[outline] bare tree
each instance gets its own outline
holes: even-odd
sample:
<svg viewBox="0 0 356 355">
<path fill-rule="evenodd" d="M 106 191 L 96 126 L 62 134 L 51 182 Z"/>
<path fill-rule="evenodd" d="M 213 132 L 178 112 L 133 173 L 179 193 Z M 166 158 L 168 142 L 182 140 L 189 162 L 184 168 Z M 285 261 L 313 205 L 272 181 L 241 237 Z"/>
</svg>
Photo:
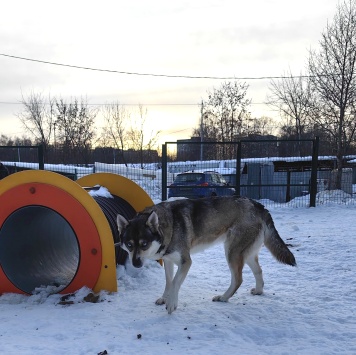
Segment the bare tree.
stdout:
<svg viewBox="0 0 356 355">
<path fill-rule="evenodd" d="M 68 104 L 61 99 L 56 102 L 57 117 L 56 124 L 58 140 L 62 146 L 64 151 L 67 150 L 67 153 L 70 153 L 72 158 L 81 158 L 85 164 L 89 163 L 90 156 L 90 152 L 95 134 L 95 130 L 94 125 L 96 116 L 98 111 L 97 108 L 93 108 L 89 107 L 86 100 L 82 98 L 80 102 L 75 98 L 74 101 Z"/>
<path fill-rule="evenodd" d="M 14 145 L 14 139 L 4 134 L 1 134 L 0 137 L 0 146 L 9 146 Z"/>
<path fill-rule="evenodd" d="M 279 81 L 272 80 L 270 84 L 270 88 L 271 93 L 267 98 L 267 104 L 278 109 L 282 117 L 286 119 L 286 124 L 290 129 L 291 136 L 301 140 L 308 125 L 308 121 L 310 116 L 313 98 L 309 80 L 305 76 L 301 75 L 295 78 L 290 71 Z M 299 153 L 301 156 L 301 146 L 299 142 Z"/>
<path fill-rule="evenodd" d="M 105 105 L 102 111 L 103 116 L 105 124 L 103 129 L 102 138 L 106 145 L 113 147 L 119 151 L 119 155 L 126 166 L 128 165 L 125 158 L 124 151 L 127 147 L 127 136 L 128 138 L 127 126 L 130 119 L 130 113 L 121 105 L 117 102 L 113 102 L 113 103 Z"/>
<path fill-rule="evenodd" d="M 208 92 L 208 99 L 202 102 L 202 107 L 201 112 L 202 118 L 201 127 L 194 129 L 193 134 L 201 137 L 203 141 L 208 140 L 213 140 L 223 142 L 235 141 L 247 135 L 246 129 L 248 125 L 248 120 L 250 117 L 248 110 L 251 100 L 246 98 L 248 87 L 247 83 L 239 83 L 237 80 L 232 82 L 225 82 L 218 88 L 213 88 L 212 92 Z M 222 145 L 221 152 L 222 156 L 226 157 L 230 156 L 231 158 L 235 156 L 235 152 L 232 150 L 233 146 Z"/>
<path fill-rule="evenodd" d="M 335 183 L 335 188 L 341 189 L 343 157 L 347 153 L 349 148 L 355 137 L 356 121 L 355 117 L 356 107 L 356 74 L 355 70 L 356 58 L 356 0 L 347 0 L 337 6 L 337 11 L 332 22 L 327 24 L 326 29 L 322 34 L 319 51 L 311 50 L 309 56 L 309 69 L 311 77 L 311 87 L 317 97 L 317 103 L 313 121 L 314 125 L 328 133 L 329 137 L 337 158 L 337 177 Z"/>
<path fill-rule="evenodd" d="M 246 129 L 247 136 L 258 135 L 262 136 L 273 135 L 274 132 L 273 132 L 275 124 L 274 120 L 272 118 L 265 116 L 261 116 L 263 117 L 255 118 L 250 118 L 246 120 L 246 126 L 245 131 Z"/>
<path fill-rule="evenodd" d="M 160 132 L 152 128 L 148 128 L 147 115 L 147 110 L 139 103 L 138 110 L 138 114 L 137 119 L 132 122 L 133 123 L 128 131 L 129 148 L 139 152 L 141 168 L 145 167 L 144 166 L 144 150 L 148 154 L 153 150 L 155 145 L 157 144 Z"/>
<path fill-rule="evenodd" d="M 23 110 L 19 113 L 17 115 L 25 129 L 34 139 L 38 143 L 43 144 L 45 149 L 47 148 L 50 143 L 55 120 L 54 103 L 56 101 L 49 96 L 48 100 L 45 99 L 42 94 L 32 92 L 26 97 L 22 94 L 21 104 L 23 105 Z"/>
<path fill-rule="evenodd" d="M 224 82 L 220 88 L 214 88 L 212 92 L 208 92 L 208 100 L 203 103 L 203 109 L 204 125 L 209 128 L 208 134 L 211 133 L 211 138 L 224 142 L 227 141 L 233 141 L 244 134 L 245 120 L 248 116 L 247 109 L 252 100 L 246 98 L 248 86 L 246 83 L 235 82 Z"/>
</svg>

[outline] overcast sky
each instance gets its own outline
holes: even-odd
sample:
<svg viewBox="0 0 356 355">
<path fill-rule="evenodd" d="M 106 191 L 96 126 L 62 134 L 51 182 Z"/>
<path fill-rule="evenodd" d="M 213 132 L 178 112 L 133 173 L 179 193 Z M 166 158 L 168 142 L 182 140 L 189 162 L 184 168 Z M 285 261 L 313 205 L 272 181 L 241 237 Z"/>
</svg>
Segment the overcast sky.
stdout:
<svg viewBox="0 0 356 355">
<path fill-rule="evenodd" d="M 290 70 L 296 76 L 305 70 L 309 48 L 317 48 L 323 30 L 336 12 L 338 0 L 192 0 L 186 1 L 148 0 L 57 1 L 13 0 L 2 3 L 0 27 L 0 53 L 20 57 L 64 64 L 124 72 L 146 73 L 183 76 L 244 77 L 279 76 Z M 193 128 L 198 125 L 200 113 L 199 103 L 207 97 L 207 91 L 219 86 L 225 80 L 176 78 L 130 75 L 69 68 L 11 58 L 0 55 L 0 134 L 21 136 L 24 132 L 15 114 L 21 110 L 21 92 L 25 97 L 32 91 L 65 99 L 86 97 L 89 104 L 102 104 L 117 101 L 135 110 L 140 103 L 147 108 L 149 123 L 153 129 L 162 131 L 161 140 L 168 141 L 190 137 Z M 252 99 L 251 112 L 254 117 L 275 116 L 275 112 L 263 105 L 268 93 L 269 80 L 245 80 L 249 84 L 248 97 Z"/>
</svg>

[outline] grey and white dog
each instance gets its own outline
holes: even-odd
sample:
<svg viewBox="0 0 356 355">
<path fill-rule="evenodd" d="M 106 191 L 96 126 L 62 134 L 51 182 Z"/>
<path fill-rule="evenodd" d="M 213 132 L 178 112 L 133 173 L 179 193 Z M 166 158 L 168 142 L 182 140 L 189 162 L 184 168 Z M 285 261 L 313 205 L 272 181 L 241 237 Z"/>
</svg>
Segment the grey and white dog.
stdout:
<svg viewBox="0 0 356 355">
<path fill-rule="evenodd" d="M 191 253 L 201 250 L 217 242 L 224 242 L 226 258 L 231 272 L 231 284 L 224 294 L 213 297 L 213 301 L 225 302 L 232 297 L 242 283 L 242 271 L 245 263 L 251 268 L 257 284 L 250 292 L 255 295 L 262 295 L 264 283 L 261 268 L 258 261 L 258 255 L 263 243 L 279 262 L 290 265 L 295 266 L 296 262 L 294 256 L 280 237 L 269 212 L 263 205 L 247 198 L 234 196 L 232 197 L 216 197 L 193 200 L 183 199 L 170 202 L 163 202 L 148 208 L 137 214 L 132 220 L 128 221 L 121 215 L 117 215 L 117 223 L 120 236 L 120 246 L 129 253 L 130 260 L 135 267 L 141 267 L 145 258 L 156 260 L 163 259 L 166 278 L 166 285 L 163 295 L 155 303 L 159 305 L 165 304 L 169 314 L 176 310 L 178 303 L 178 296 L 179 290 L 192 264 Z M 179 266 L 174 276 L 174 265 Z"/>
</svg>

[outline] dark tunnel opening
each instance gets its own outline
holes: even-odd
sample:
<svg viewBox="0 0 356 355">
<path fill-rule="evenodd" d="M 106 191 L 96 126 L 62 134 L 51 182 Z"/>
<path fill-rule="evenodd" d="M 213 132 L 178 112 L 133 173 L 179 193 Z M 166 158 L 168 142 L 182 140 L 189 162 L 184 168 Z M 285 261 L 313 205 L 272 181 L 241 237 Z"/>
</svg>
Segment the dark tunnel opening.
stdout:
<svg viewBox="0 0 356 355">
<path fill-rule="evenodd" d="M 113 237 L 114 243 L 118 243 L 120 240 L 119 232 L 118 231 L 116 222 L 117 214 L 121 214 L 128 220 L 132 219 L 136 214 L 135 209 L 126 201 L 118 196 L 112 195 L 112 198 L 108 198 L 100 196 L 95 196 L 93 197 L 98 204 L 105 216 L 109 224 Z M 119 246 L 116 246 L 115 251 L 115 257 L 117 265 L 125 265 L 126 260 L 128 256 L 127 252 Z"/>
<path fill-rule="evenodd" d="M 79 267 L 80 257 L 80 250 L 77 237 L 70 224 L 57 212 L 49 208 L 42 206 L 33 205 L 20 208 L 7 217 L 0 230 L 0 264 L 6 277 L 20 290 L 29 294 L 33 293 L 36 288 L 52 286 L 51 294 L 59 292 L 68 286 L 74 278 Z"/>
</svg>

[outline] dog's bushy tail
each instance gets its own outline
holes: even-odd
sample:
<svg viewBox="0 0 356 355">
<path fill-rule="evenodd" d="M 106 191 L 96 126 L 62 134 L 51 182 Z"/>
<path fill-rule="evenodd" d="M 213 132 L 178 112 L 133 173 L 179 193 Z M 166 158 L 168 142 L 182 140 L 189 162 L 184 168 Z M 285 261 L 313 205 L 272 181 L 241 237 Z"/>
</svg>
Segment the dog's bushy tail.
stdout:
<svg viewBox="0 0 356 355">
<path fill-rule="evenodd" d="M 296 261 L 293 253 L 289 250 L 287 246 L 279 235 L 278 231 L 276 229 L 272 218 L 269 212 L 265 208 L 264 213 L 264 218 L 267 228 L 265 235 L 264 242 L 265 245 L 275 258 L 280 262 L 292 266 L 296 266 Z"/>
</svg>

